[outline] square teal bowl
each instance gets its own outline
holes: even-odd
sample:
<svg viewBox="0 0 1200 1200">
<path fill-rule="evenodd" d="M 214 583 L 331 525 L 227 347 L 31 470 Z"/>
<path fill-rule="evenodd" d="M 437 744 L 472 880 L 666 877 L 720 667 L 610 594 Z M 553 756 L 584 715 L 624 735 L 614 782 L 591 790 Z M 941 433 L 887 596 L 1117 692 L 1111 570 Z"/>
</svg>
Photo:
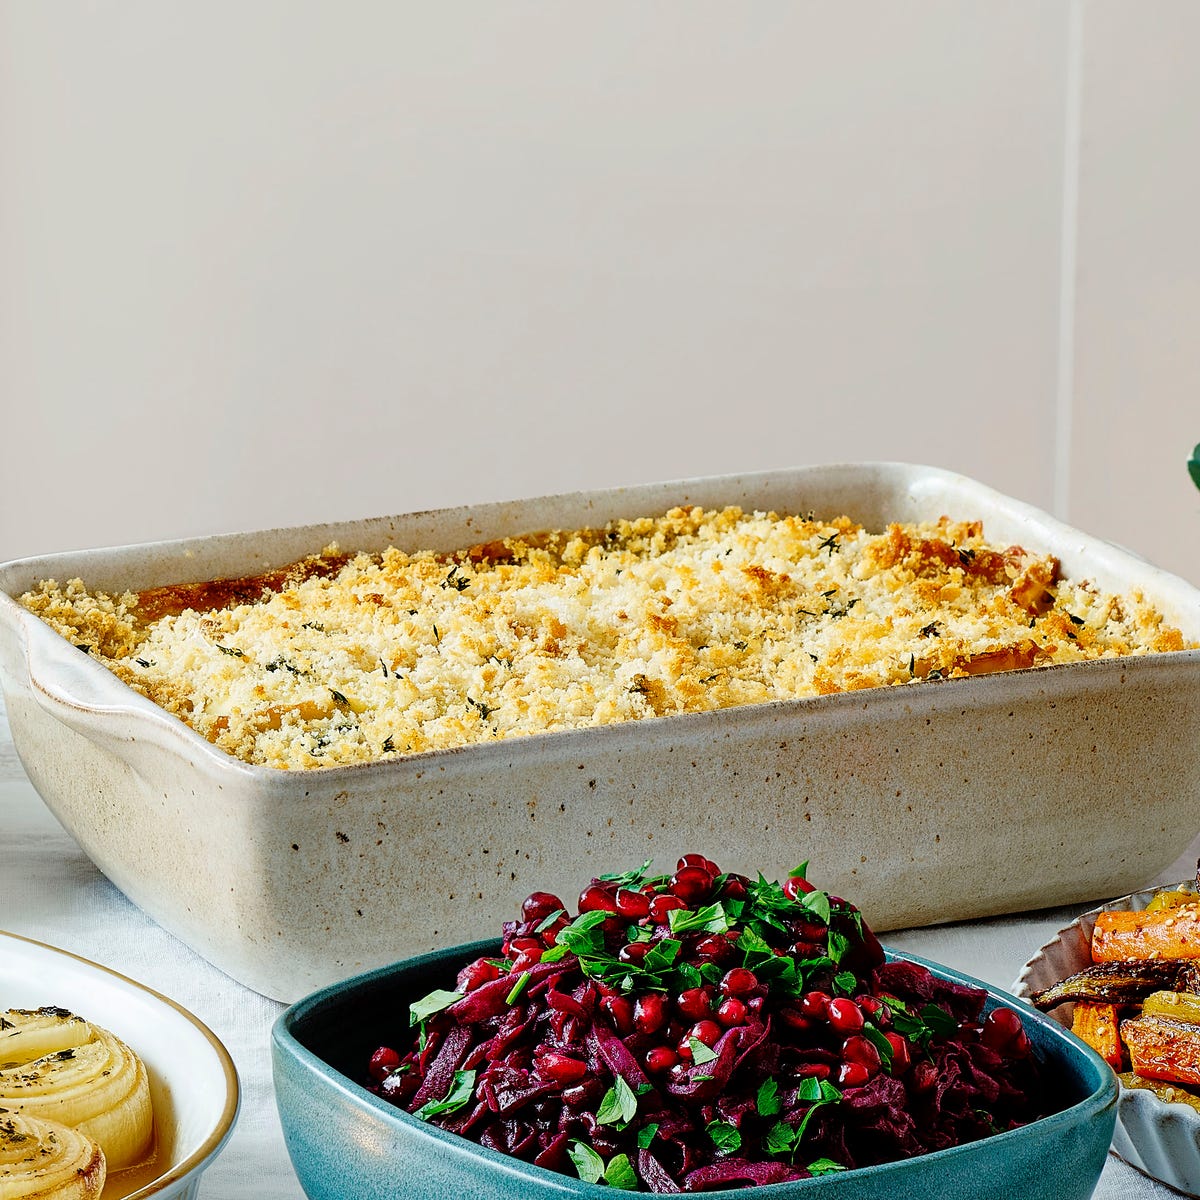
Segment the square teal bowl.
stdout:
<svg viewBox="0 0 1200 1200">
<path fill-rule="evenodd" d="M 499 943 L 489 940 L 418 956 L 329 986 L 292 1005 L 278 1018 L 271 1035 L 276 1098 L 287 1147 L 302 1187 L 310 1200 L 548 1200 L 552 1198 L 613 1198 L 612 1187 L 591 1184 L 497 1153 L 418 1119 L 369 1092 L 356 1081 L 387 1030 L 403 1024 L 410 1003 L 436 988 L 452 986 L 459 967 L 481 955 L 498 953 Z M 1009 995 L 919 957 L 889 952 L 889 958 L 919 963 L 943 979 L 983 988 L 988 994 L 986 1008 L 1002 1005 L 1019 1009 L 1036 1054 L 1042 1059 L 1062 1110 L 1019 1129 L 930 1154 L 853 1171 L 748 1189 L 763 1200 L 891 1200 L 905 1195 L 969 1200 L 1088 1200 L 1098 1180 L 1113 1134 L 1117 1095 L 1116 1076 L 1098 1055 L 1057 1023 Z M 747 1188 L 703 1193 L 718 1198 L 745 1197 Z"/>
</svg>

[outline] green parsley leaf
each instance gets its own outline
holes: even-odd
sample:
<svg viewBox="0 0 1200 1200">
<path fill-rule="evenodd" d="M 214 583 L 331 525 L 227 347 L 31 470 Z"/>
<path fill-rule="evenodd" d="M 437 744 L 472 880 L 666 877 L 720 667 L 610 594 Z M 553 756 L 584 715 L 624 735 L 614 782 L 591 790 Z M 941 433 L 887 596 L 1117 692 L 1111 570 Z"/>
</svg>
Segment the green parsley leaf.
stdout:
<svg viewBox="0 0 1200 1200">
<path fill-rule="evenodd" d="M 591 1147 L 580 1141 L 572 1141 L 568 1147 L 568 1154 L 576 1168 L 579 1176 L 583 1181 L 590 1183 L 598 1183 L 605 1173 L 605 1164 L 600 1155 Z"/>
<path fill-rule="evenodd" d="M 715 1060 L 719 1057 L 714 1050 L 695 1037 L 690 1037 L 687 1042 L 691 1050 L 693 1063 L 699 1066 Z"/>
<path fill-rule="evenodd" d="M 535 932 L 539 934 L 543 933 L 561 917 L 565 915 L 565 910 L 561 909 L 556 909 L 545 917 L 536 927 Z"/>
<path fill-rule="evenodd" d="M 673 966 L 682 948 L 682 942 L 676 939 L 664 938 L 654 944 L 643 959 L 642 966 L 645 971 L 652 973 L 660 973 L 669 969 Z"/>
<path fill-rule="evenodd" d="M 777 1155 L 792 1153 L 797 1141 L 796 1132 L 786 1122 L 778 1122 L 769 1129 L 766 1139 L 766 1148 L 768 1153 Z"/>
<path fill-rule="evenodd" d="M 613 1124 L 619 1122 L 629 1123 L 636 1114 L 638 1101 L 636 1096 L 626 1081 L 618 1075 L 614 1084 L 606 1093 L 599 1106 L 596 1119 L 598 1124 Z"/>
<path fill-rule="evenodd" d="M 668 920 L 670 931 L 675 934 L 701 930 L 712 933 L 721 933 L 730 928 L 730 921 L 720 901 L 695 911 L 684 909 L 674 909 L 669 911 Z"/>
<path fill-rule="evenodd" d="M 800 898 L 801 906 L 825 924 L 829 923 L 831 911 L 829 896 L 825 891 L 816 890 L 805 894 Z"/>
<path fill-rule="evenodd" d="M 622 1190 L 634 1191 L 638 1190 L 638 1178 L 626 1153 L 619 1153 L 611 1159 L 604 1173 L 604 1180 L 609 1186 Z"/>
<path fill-rule="evenodd" d="M 765 1117 L 778 1115 L 782 1110 L 782 1102 L 778 1096 L 778 1084 L 774 1078 L 768 1078 L 760 1086 L 757 1093 L 756 1107 L 760 1116 Z"/>
<path fill-rule="evenodd" d="M 730 1123 L 719 1120 L 715 1120 L 708 1123 L 705 1130 L 718 1151 L 723 1154 L 730 1154 L 740 1149 L 742 1144 L 742 1136 L 738 1129 Z"/>
<path fill-rule="evenodd" d="M 858 991 L 858 980 L 854 973 L 849 971 L 844 971 L 838 973 L 834 978 L 833 983 L 834 989 L 845 995 L 851 995 Z"/>
<path fill-rule="evenodd" d="M 828 1158 L 820 1158 L 809 1164 L 807 1168 L 811 1175 L 816 1176 L 831 1174 L 847 1170 L 846 1166 Z"/>
<path fill-rule="evenodd" d="M 652 859 L 648 859 L 643 862 L 642 866 L 622 873 L 610 873 L 601 875 L 597 877 L 600 881 L 616 883 L 618 887 L 631 888 L 643 884 L 653 861 Z"/>
<path fill-rule="evenodd" d="M 440 989 L 431 992 L 424 997 L 410 1005 L 410 1026 L 415 1025 L 430 1016 L 447 1008 L 462 998 L 465 993 L 456 992 Z"/>
<path fill-rule="evenodd" d="M 646 1125 L 637 1132 L 637 1144 L 640 1149 L 647 1149 L 651 1144 L 659 1128 L 659 1123 L 655 1122 Z"/>
<path fill-rule="evenodd" d="M 476 1070 L 464 1071 L 460 1070 L 455 1072 L 451 1085 L 445 1098 L 439 1101 L 428 1101 L 413 1114 L 418 1118 L 425 1121 L 439 1114 L 453 1112 L 465 1106 L 473 1097 L 476 1075 Z"/>
</svg>

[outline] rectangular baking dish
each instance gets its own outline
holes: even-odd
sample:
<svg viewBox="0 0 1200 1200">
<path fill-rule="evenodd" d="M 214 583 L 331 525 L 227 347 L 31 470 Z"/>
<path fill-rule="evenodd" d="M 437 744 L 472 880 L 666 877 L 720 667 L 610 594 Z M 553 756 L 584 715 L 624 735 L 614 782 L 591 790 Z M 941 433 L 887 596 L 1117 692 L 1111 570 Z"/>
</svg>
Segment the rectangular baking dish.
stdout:
<svg viewBox="0 0 1200 1200">
<path fill-rule="evenodd" d="M 1065 574 L 1116 592 L 1141 589 L 1190 640 L 1200 640 L 1200 592 L 1137 558 L 956 473 L 905 464 L 846 464 L 691 480 L 363 520 L 25 559 L 0 565 L 0 676 L 17 752 L 42 798 L 100 869 L 149 915 L 235 979 L 286 1002 L 343 977 L 413 954 L 490 935 L 532 889 L 557 891 L 570 906 L 591 875 L 654 860 L 668 870 L 683 851 L 703 852 L 727 868 L 779 877 L 807 858 L 817 883 L 858 903 L 877 929 L 899 928 L 1074 902 L 1132 890 L 1176 860 L 1196 833 L 1195 798 L 1200 791 L 1200 650 L 1073 664 L 651 719 L 334 768 L 287 772 L 237 762 L 141 696 L 20 607 L 14 599 L 44 578 L 83 578 L 90 587 L 116 591 L 268 572 L 335 541 L 346 549 L 451 549 L 508 535 L 653 514 L 680 503 L 848 516 L 869 527 L 941 516 L 982 519 L 989 540 L 1057 555 Z"/>
</svg>

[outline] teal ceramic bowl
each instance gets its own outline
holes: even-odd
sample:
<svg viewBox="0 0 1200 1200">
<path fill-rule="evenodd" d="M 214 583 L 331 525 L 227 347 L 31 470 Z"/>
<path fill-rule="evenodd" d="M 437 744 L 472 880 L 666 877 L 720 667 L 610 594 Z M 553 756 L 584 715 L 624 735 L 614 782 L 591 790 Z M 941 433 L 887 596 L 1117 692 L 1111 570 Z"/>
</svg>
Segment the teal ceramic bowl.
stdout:
<svg viewBox="0 0 1200 1200">
<path fill-rule="evenodd" d="M 287 1146 L 301 1185 L 310 1200 L 535 1200 L 567 1197 L 613 1200 L 614 1188 L 584 1182 L 505 1156 L 421 1121 L 367 1091 L 355 1081 L 379 1041 L 379 1030 L 394 1026 L 409 1004 L 435 988 L 450 986 L 460 966 L 483 954 L 497 954 L 499 943 L 491 940 L 422 955 L 330 986 L 290 1006 L 273 1028 L 272 1049 L 276 1098 Z M 836 1174 L 748 1189 L 763 1200 L 890 1200 L 901 1196 L 972 1200 L 1088 1200 L 1098 1180 L 1113 1134 L 1117 1095 L 1116 1077 L 1099 1056 L 1055 1022 L 1007 994 L 918 957 L 889 953 L 889 957 L 921 963 L 943 979 L 985 988 L 988 1008 L 1001 1004 L 1019 1009 L 1027 1031 L 1055 1089 L 1061 1110 L 1030 1125 L 969 1144 L 897 1162 Z M 703 1193 L 721 1200 L 747 1196 L 747 1188 Z"/>
</svg>

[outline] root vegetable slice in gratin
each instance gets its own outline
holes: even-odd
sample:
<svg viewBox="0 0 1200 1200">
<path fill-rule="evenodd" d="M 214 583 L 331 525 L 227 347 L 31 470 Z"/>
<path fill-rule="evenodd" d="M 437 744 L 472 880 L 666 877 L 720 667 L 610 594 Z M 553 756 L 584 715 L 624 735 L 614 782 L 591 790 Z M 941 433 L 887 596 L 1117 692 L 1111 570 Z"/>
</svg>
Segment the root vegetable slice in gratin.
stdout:
<svg viewBox="0 0 1200 1200">
<path fill-rule="evenodd" d="M 851 520 L 691 507 L 598 528 L 503 539 L 451 552 L 343 553 L 337 546 L 268 575 L 116 594 L 90 590 L 81 580 L 44 582 L 20 601 L 70 641 L 230 754 L 250 763 L 286 768 L 341 765 L 530 734 L 966 675 L 1185 648 L 1184 638 L 1141 595 L 1107 595 L 1087 581 L 1062 579 L 1056 558 L 986 542 L 981 522 L 942 520 L 869 531 Z"/>
</svg>

